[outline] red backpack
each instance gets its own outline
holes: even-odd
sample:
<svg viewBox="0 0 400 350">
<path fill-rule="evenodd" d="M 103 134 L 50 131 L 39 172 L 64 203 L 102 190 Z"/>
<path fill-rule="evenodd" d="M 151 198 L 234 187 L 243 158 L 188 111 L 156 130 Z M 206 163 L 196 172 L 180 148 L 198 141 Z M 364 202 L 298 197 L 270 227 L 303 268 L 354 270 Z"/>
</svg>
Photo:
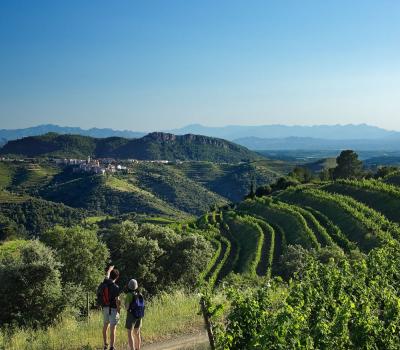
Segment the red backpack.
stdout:
<svg viewBox="0 0 400 350">
<path fill-rule="evenodd" d="M 97 301 L 98 305 L 103 307 L 110 306 L 111 298 L 109 286 L 109 284 L 104 281 L 98 286 L 97 293 Z"/>
</svg>

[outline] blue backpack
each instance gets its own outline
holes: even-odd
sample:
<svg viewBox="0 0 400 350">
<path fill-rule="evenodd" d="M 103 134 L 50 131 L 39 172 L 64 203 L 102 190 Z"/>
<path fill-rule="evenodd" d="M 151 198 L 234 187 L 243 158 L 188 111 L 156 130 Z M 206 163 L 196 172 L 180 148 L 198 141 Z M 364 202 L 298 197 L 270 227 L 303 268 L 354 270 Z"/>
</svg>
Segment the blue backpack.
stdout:
<svg viewBox="0 0 400 350">
<path fill-rule="evenodd" d="M 133 295 L 133 299 L 129 306 L 128 312 L 130 312 L 136 319 L 140 319 L 144 317 L 145 309 L 145 302 L 143 296 L 139 293 L 134 293 Z"/>
</svg>

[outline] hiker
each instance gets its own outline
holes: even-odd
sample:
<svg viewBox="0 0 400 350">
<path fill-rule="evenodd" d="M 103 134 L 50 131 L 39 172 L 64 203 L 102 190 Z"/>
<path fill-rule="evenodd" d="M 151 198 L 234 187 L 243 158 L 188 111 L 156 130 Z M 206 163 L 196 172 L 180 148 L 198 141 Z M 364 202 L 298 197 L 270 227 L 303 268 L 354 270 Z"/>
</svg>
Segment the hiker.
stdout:
<svg viewBox="0 0 400 350">
<path fill-rule="evenodd" d="M 103 336 L 104 350 L 108 350 L 107 335 L 108 330 L 110 326 L 110 350 L 116 350 L 114 346 L 116 339 L 116 328 L 119 321 L 120 313 L 120 308 L 121 304 L 119 295 L 120 293 L 120 289 L 116 282 L 119 277 L 119 271 L 112 266 L 109 266 L 106 272 L 106 275 L 104 280 L 100 285 L 97 292 L 98 300 L 100 304 L 103 308 Z"/>
<path fill-rule="evenodd" d="M 140 332 L 142 323 L 142 319 L 144 316 L 144 311 L 145 307 L 144 303 L 144 299 L 138 289 L 138 284 L 135 279 L 131 279 L 128 284 L 128 290 L 127 294 L 125 298 L 125 308 L 127 311 L 126 322 L 125 326 L 127 330 L 128 340 L 130 350 L 140 350 L 141 346 L 141 336 Z"/>
</svg>

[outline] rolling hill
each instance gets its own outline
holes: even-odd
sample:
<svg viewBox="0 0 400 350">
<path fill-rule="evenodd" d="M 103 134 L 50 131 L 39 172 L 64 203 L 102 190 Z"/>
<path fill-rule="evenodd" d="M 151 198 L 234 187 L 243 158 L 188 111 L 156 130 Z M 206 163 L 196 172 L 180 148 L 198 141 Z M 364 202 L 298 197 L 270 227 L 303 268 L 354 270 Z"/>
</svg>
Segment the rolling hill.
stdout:
<svg viewBox="0 0 400 350">
<path fill-rule="evenodd" d="M 60 203 L 76 208 L 83 208 L 97 215 L 108 214 L 116 215 L 135 212 L 146 215 L 158 215 L 179 218 L 186 215 L 200 215 L 209 210 L 212 206 L 241 201 L 248 193 L 252 183 L 258 186 L 273 182 L 280 176 L 288 171 L 291 167 L 290 163 L 264 160 L 247 163 L 232 164 L 194 161 L 166 164 L 146 162 L 131 164 L 129 173 L 122 173 L 104 176 L 78 173 L 74 173 L 72 167 L 64 166 L 58 166 L 51 162 L 42 160 L 36 163 L 16 161 L 12 162 L 8 161 L 0 162 L 0 189 L 16 194 L 33 196 Z"/>
<path fill-rule="evenodd" d="M 210 237 L 210 232 L 213 241 L 217 241 L 220 248 L 216 251 L 216 255 L 204 278 L 212 287 L 231 272 L 254 276 L 280 275 L 281 267 L 280 256 L 287 251 L 290 245 L 299 245 L 305 249 L 318 251 L 326 247 L 342 250 L 346 254 L 354 254 L 355 250 L 366 254 L 373 249 L 387 243 L 391 239 L 400 240 L 400 219 L 398 214 L 400 207 L 400 187 L 385 183 L 383 180 L 341 180 L 335 182 L 300 185 L 281 191 L 269 196 L 257 197 L 243 201 L 234 207 L 224 207 L 206 214 L 193 223 L 180 229 L 203 231 L 206 236 Z"/>
<path fill-rule="evenodd" d="M 27 195 L 20 195 L 2 190 L 0 190 L 0 241 L 16 238 L 36 237 L 47 229 L 56 225 L 71 226 L 80 223 L 87 214 L 84 210 L 72 208 L 60 203 L 56 203 L 38 198 L 31 197 Z"/>
<path fill-rule="evenodd" d="M 261 156 L 243 147 L 221 139 L 189 134 L 180 136 L 155 132 L 138 139 L 128 139 L 116 137 L 108 138 L 94 138 L 78 135 L 62 135 L 51 133 L 40 136 L 27 137 L 19 140 L 10 141 L 0 150 L 0 154 L 4 156 L 35 157 L 52 157 L 85 158 L 89 156 L 97 158 L 108 158 L 148 160 L 190 160 L 232 163 L 260 159 Z"/>
</svg>

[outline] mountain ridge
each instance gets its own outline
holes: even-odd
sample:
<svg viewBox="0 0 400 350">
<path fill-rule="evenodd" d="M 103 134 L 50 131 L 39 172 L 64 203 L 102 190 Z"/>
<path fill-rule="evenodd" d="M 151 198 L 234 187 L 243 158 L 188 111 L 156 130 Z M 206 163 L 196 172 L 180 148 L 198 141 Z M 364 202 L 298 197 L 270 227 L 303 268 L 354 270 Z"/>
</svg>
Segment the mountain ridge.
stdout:
<svg viewBox="0 0 400 350">
<path fill-rule="evenodd" d="M 256 160 L 262 157 L 244 147 L 225 140 L 199 135 L 188 134 L 184 135 L 176 135 L 159 132 L 154 132 L 137 139 L 129 139 L 117 137 L 103 138 L 94 138 L 87 136 L 50 133 L 39 136 L 32 136 L 10 141 L 0 149 L 0 154 L 4 156 L 33 157 L 85 158 L 89 156 L 99 158 L 136 159 L 141 160 L 167 160 L 171 161 L 182 160 L 209 161 L 231 163 Z"/>
<path fill-rule="evenodd" d="M 236 139 L 232 141 L 249 149 L 258 151 L 265 150 L 313 150 L 317 149 L 322 150 L 333 150 L 352 149 L 356 151 L 369 151 L 373 150 L 386 151 L 400 151 L 400 135 L 394 135 L 386 138 L 374 139 L 347 139 L 343 140 L 339 139 L 325 139 L 309 137 L 298 137 L 276 138 L 270 138 L 248 137 Z"/>
<path fill-rule="evenodd" d="M 352 139 L 376 139 L 396 137 L 400 137 L 400 131 L 388 130 L 378 127 L 365 124 L 327 125 L 314 125 L 310 126 L 300 125 L 294 125 L 272 124 L 250 126 L 242 125 L 230 125 L 218 127 L 210 127 L 199 124 L 191 124 L 183 127 L 167 130 L 160 130 L 161 132 L 170 133 L 178 135 L 189 134 L 201 135 L 226 139 L 231 141 L 242 138 L 249 137 L 272 138 L 301 137 L 309 137 L 327 139 L 337 139 L 341 140 Z M 0 129 L 0 143 L 3 142 L 29 136 L 36 136 L 45 134 L 49 132 L 56 132 L 59 134 L 76 134 L 100 138 L 110 137 L 114 136 L 128 138 L 137 138 L 145 136 L 147 132 L 127 130 L 116 130 L 109 128 L 97 128 L 83 129 L 79 127 L 64 127 L 52 124 L 45 124 L 32 127 L 19 129 Z"/>
</svg>

